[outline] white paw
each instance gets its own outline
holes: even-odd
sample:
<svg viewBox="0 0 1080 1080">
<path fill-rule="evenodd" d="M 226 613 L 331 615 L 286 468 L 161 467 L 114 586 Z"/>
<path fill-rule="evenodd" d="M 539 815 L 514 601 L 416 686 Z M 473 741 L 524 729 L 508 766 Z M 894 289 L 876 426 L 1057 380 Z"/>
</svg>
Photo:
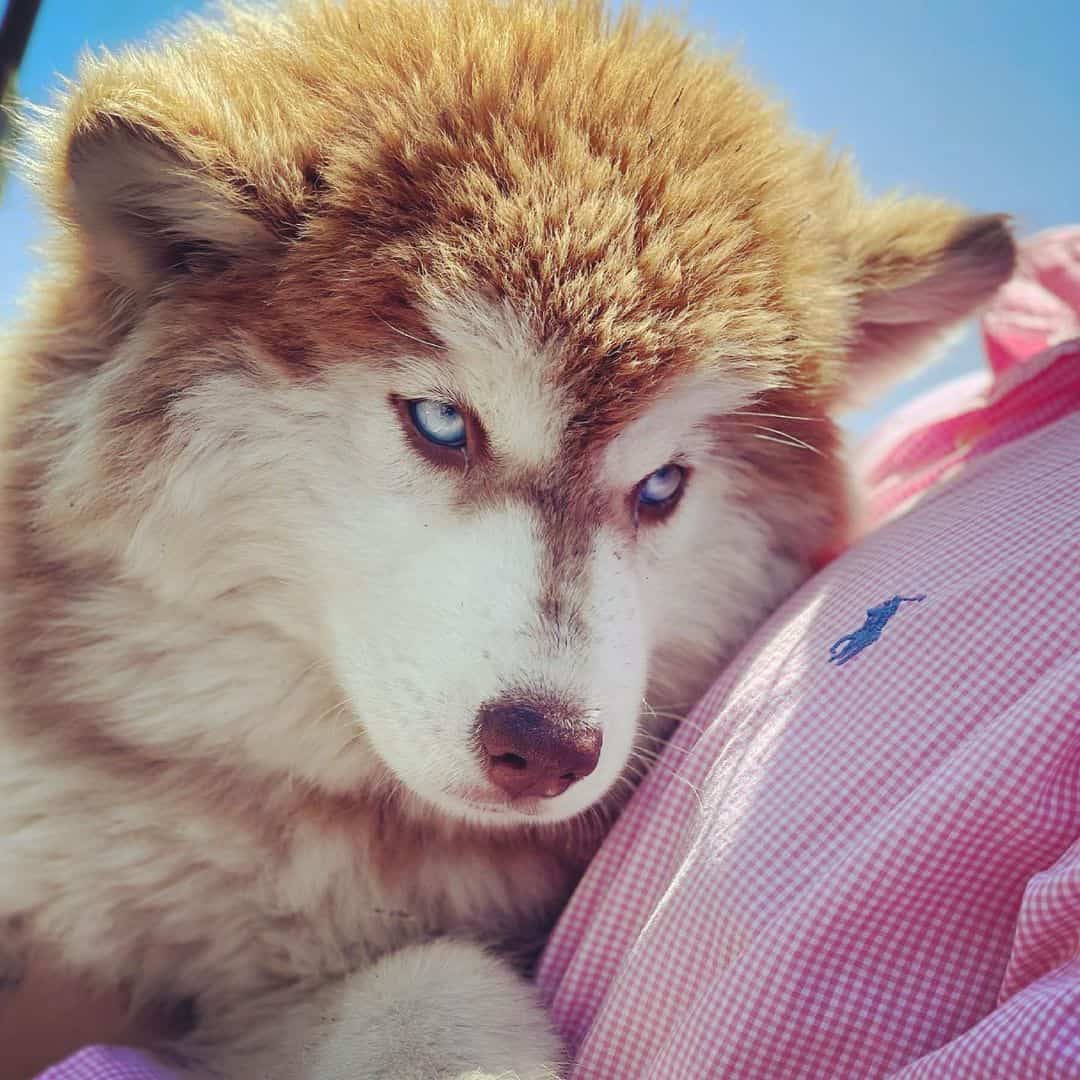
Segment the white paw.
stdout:
<svg viewBox="0 0 1080 1080">
<path fill-rule="evenodd" d="M 563 1052 L 531 985 L 504 963 L 472 944 L 443 941 L 397 951 L 349 980 L 328 1011 L 318 1036 L 306 1048 L 301 1071 L 294 1074 L 295 1080 L 441 1080 L 558 1080 Z"/>
</svg>

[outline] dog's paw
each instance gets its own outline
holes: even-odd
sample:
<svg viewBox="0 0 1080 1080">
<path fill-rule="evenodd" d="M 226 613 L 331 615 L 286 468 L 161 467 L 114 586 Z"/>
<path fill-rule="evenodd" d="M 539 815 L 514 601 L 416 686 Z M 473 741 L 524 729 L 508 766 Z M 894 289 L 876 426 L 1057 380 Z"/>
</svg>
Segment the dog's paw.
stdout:
<svg viewBox="0 0 1080 1080">
<path fill-rule="evenodd" d="M 472 944 L 445 941 L 401 950 L 351 978 L 335 1000 L 317 1036 L 307 1047 L 300 1076 L 307 1080 L 559 1080 L 564 1053 L 530 984 L 504 963 Z"/>
</svg>

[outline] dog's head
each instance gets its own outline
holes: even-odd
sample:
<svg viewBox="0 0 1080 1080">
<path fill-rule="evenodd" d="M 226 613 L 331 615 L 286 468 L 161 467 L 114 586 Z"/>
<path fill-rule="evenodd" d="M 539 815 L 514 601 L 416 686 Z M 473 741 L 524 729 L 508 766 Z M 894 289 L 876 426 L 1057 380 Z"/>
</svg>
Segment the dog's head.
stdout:
<svg viewBox="0 0 1080 1080">
<path fill-rule="evenodd" d="M 234 13 L 222 27 L 192 29 L 168 49 L 93 62 L 48 131 L 44 191 L 69 228 L 41 382 L 56 399 L 41 517 L 51 531 L 203 617 L 242 604 L 341 689 L 341 709 L 255 743 L 237 738 L 235 753 L 337 791 L 367 782 L 375 766 L 429 803 L 482 822 L 561 820 L 595 802 L 625 774 L 642 728 L 655 732 L 700 694 L 721 661 L 844 533 L 847 505 L 831 410 L 972 311 L 1009 275 L 1013 247 L 1000 218 L 972 218 L 932 201 L 864 201 L 846 165 L 797 135 L 723 61 L 688 47 L 675 31 L 628 17 L 610 26 L 592 4 L 352 0 L 300 5 L 275 18 Z M 357 737 L 329 764 L 318 740 L 340 747 L 342 715 Z M 228 730 L 230 718 L 197 711 L 190 723 Z"/>
</svg>

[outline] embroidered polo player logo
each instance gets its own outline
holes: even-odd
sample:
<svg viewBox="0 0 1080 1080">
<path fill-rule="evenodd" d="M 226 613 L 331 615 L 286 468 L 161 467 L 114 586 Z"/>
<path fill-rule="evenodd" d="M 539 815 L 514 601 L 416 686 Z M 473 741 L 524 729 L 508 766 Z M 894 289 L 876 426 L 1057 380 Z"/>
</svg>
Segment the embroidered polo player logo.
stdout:
<svg viewBox="0 0 1080 1080">
<path fill-rule="evenodd" d="M 858 630 L 839 639 L 831 646 L 829 662 L 842 664 L 851 659 L 865 648 L 878 640 L 889 620 L 896 614 L 903 602 L 920 602 L 925 599 L 925 594 L 915 596 L 909 597 L 896 595 L 882 604 L 867 610 L 865 622 Z"/>
</svg>

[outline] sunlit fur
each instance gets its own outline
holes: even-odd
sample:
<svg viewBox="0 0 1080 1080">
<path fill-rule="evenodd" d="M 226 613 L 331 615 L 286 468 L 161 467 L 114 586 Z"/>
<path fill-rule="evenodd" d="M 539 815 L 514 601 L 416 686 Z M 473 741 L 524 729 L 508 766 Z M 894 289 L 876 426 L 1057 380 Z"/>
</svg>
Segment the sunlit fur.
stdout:
<svg viewBox="0 0 1080 1080">
<path fill-rule="evenodd" d="M 593 4 L 474 0 L 302 2 L 281 12 L 234 10 L 150 49 L 87 60 L 78 81 L 39 125 L 35 175 L 58 228 L 5 375 L 3 674 L 0 755 L 0 964 L 48 954 L 91 982 L 132 992 L 133 1009 L 193 1003 L 194 1028 L 157 1032 L 201 1068 L 266 1077 L 276 1067 L 320 1076 L 557 1075 L 560 1051 L 520 976 L 473 945 L 417 945 L 442 934 L 519 953 L 541 939 L 651 750 L 769 611 L 845 539 L 850 513 L 832 411 L 970 313 L 1010 273 L 1013 245 L 1000 217 L 971 218 L 932 200 L 864 200 L 847 164 L 797 134 L 727 64 L 662 22 L 608 18 Z M 598 768 L 557 797 L 510 804 L 487 780 L 474 735 L 480 709 L 506 697 L 555 701 L 604 733 Z M 469 416 L 474 437 L 459 461 L 431 461 L 400 402 L 446 400 Z M 672 461 L 687 470 L 686 491 L 666 516 L 639 513 L 637 484 Z"/>
</svg>

